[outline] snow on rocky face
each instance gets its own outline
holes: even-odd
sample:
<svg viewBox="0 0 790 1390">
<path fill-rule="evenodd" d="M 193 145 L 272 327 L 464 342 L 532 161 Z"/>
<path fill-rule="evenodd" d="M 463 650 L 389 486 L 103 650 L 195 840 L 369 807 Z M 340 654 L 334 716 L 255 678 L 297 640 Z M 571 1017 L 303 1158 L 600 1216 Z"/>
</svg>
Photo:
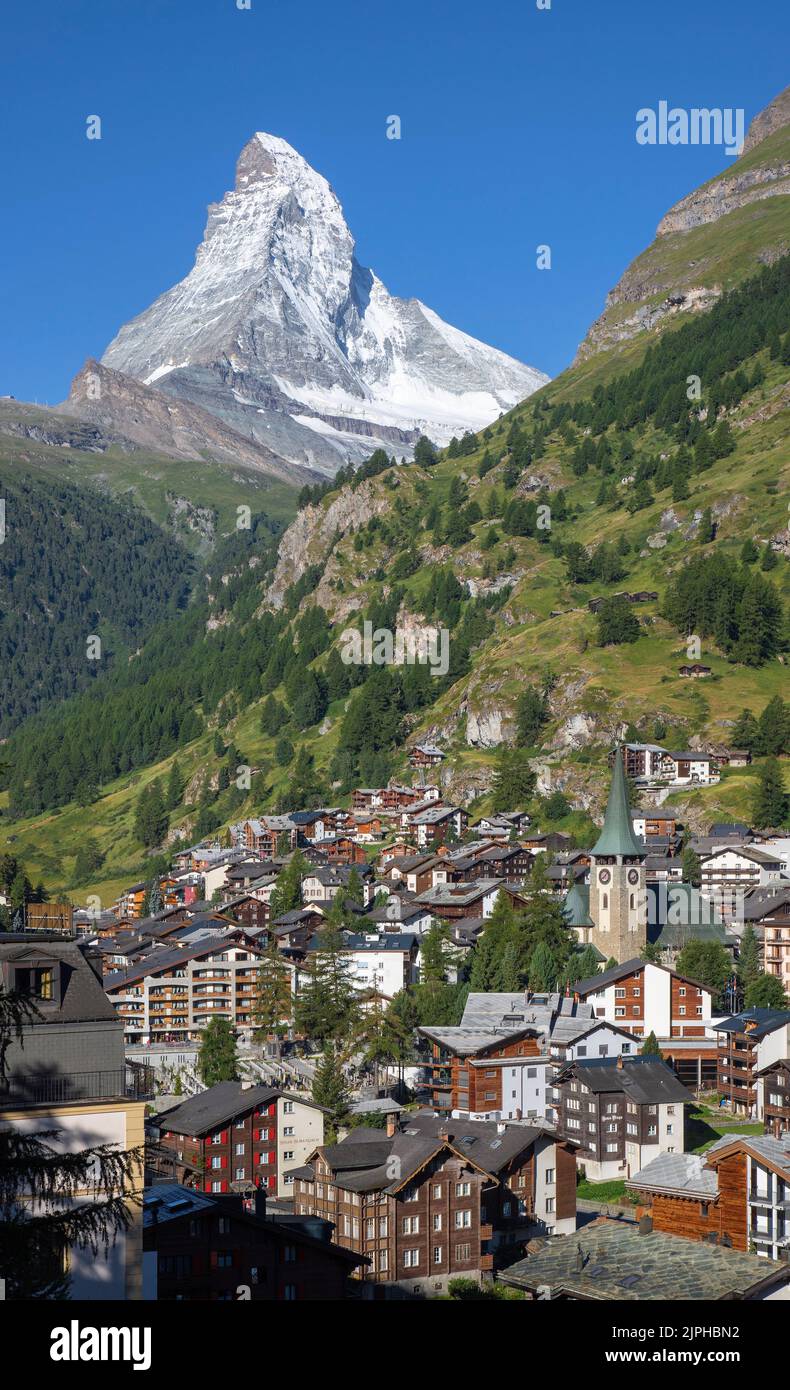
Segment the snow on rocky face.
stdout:
<svg viewBox="0 0 790 1390">
<path fill-rule="evenodd" d="M 101 359 L 107 366 L 199 406 L 288 460 L 331 475 L 348 460 L 362 459 L 380 445 L 397 457 L 408 456 L 422 432 L 441 445 L 468 429 L 480 429 L 549 379 L 539 372 L 449 326 L 418 300 L 392 297 L 375 274 L 356 263 L 352 236 L 331 185 L 281 138 L 259 132 L 247 143 L 238 160 L 235 189 L 209 208 L 206 230 L 191 273 L 119 332 Z"/>
</svg>

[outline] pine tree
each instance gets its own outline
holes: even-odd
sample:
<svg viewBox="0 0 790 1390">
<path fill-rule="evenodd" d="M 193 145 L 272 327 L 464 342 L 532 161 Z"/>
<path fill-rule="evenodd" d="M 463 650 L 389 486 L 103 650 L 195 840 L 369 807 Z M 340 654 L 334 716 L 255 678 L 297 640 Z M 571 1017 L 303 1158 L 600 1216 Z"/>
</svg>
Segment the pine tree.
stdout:
<svg viewBox="0 0 790 1390">
<path fill-rule="evenodd" d="M 315 1072 L 312 1089 L 312 1100 L 325 1110 L 330 1141 L 336 1137 L 338 1129 L 348 1118 L 350 1103 L 350 1094 L 346 1084 L 342 1066 L 334 1046 L 327 1042 Z"/>
<path fill-rule="evenodd" d="M 531 955 L 529 973 L 529 988 L 541 992 L 553 989 L 556 985 L 558 973 L 558 965 L 553 953 L 545 941 L 539 941 Z"/>
<path fill-rule="evenodd" d="M 446 983 L 447 973 L 444 948 L 450 934 L 445 923 L 435 920 L 422 938 L 420 950 L 420 983 L 429 987 L 441 986 Z"/>
<path fill-rule="evenodd" d="M 234 1031 L 229 1021 L 222 1018 L 212 1018 L 203 1032 L 197 1063 L 198 1073 L 205 1086 L 210 1087 L 225 1081 L 237 1081 L 239 1077 L 239 1064 Z"/>
<path fill-rule="evenodd" d="M 175 759 L 169 772 L 165 797 L 165 803 L 167 810 L 172 811 L 181 803 L 185 787 L 185 783 L 178 759 Z"/>
<path fill-rule="evenodd" d="M 587 945 L 580 951 L 573 954 L 570 960 L 566 971 L 568 982 L 571 986 L 578 981 L 588 979 L 596 975 L 599 971 L 600 963 L 598 953 L 592 945 Z"/>
<path fill-rule="evenodd" d="M 683 850 L 682 861 L 682 881 L 691 884 L 695 887 L 699 887 L 701 883 L 701 876 L 702 868 L 700 858 L 688 844 Z"/>
<path fill-rule="evenodd" d="M 257 1039 L 266 1041 L 282 1033 L 293 1015 L 293 999 L 291 983 L 291 974 L 273 934 L 261 959 L 257 976 L 252 1015 Z"/>
<path fill-rule="evenodd" d="M 536 775 L 530 766 L 527 752 L 522 749 L 511 749 L 503 744 L 499 749 L 493 782 L 492 810 L 497 811 L 512 811 L 522 809 L 534 793 L 536 782 Z"/>
<path fill-rule="evenodd" d="M 781 766 L 776 757 L 767 759 L 758 770 L 758 786 L 754 796 L 752 808 L 752 820 L 755 827 L 759 829 L 785 826 L 788 818 L 788 796 L 785 790 Z"/>
<path fill-rule="evenodd" d="M 160 780 L 156 778 L 148 787 L 143 789 L 138 798 L 135 816 L 135 835 L 145 847 L 150 848 L 161 844 L 169 828 L 169 817 L 166 809 Z"/>
<path fill-rule="evenodd" d="M 731 741 L 734 747 L 752 752 L 756 751 L 760 733 L 759 724 L 750 710 L 744 709 L 732 730 Z"/>
<path fill-rule="evenodd" d="M 357 1024 L 359 1013 L 359 996 L 353 981 L 351 965 L 342 929 L 328 922 L 318 937 L 316 949 L 310 954 L 306 979 L 297 998 L 296 1011 L 296 1028 L 304 1037 L 322 1042 L 332 1038 L 337 1042 L 347 1037 Z"/>
<path fill-rule="evenodd" d="M 723 993 L 731 973 L 731 961 L 727 951 L 719 942 L 710 942 L 694 939 L 687 942 L 679 954 L 676 967 L 678 973 L 702 984 L 709 988 L 718 1000 Z"/>
<path fill-rule="evenodd" d="M 651 1031 L 645 1039 L 640 1051 L 643 1056 L 653 1056 L 663 1060 L 663 1055 L 654 1031 Z"/>
<path fill-rule="evenodd" d="M 307 863 L 301 851 L 297 849 L 292 855 L 288 863 L 279 874 L 270 897 L 270 920 L 274 921 L 283 913 L 297 909 L 302 906 L 301 884 L 303 875 L 307 872 Z"/>
<path fill-rule="evenodd" d="M 789 1006 L 782 983 L 777 976 L 761 973 L 752 981 L 747 990 L 744 999 L 745 1008 L 764 1008 L 784 1010 Z"/>
<path fill-rule="evenodd" d="M 763 755 L 776 756 L 790 749 L 790 709 L 778 694 L 767 703 L 758 721 L 758 735 L 755 743 L 756 751 Z"/>
<path fill-rule="evenodd" d="M 743 990 L 747 991 L 752 983 L 759 977 L 762 972 L 760 945 L 757 935 L 753 927 L 749 923 L 742 934 L 736 971 L 739 984 Z"/>
<path fill-rule="evenodd" d="M 601 646 L 636 642 L 641 634 L 639 619 L 633 611 L 627 598 L 614 596 L 605 600 L 597 612 L 598 627 L 597 644 Z"/>
</svg>

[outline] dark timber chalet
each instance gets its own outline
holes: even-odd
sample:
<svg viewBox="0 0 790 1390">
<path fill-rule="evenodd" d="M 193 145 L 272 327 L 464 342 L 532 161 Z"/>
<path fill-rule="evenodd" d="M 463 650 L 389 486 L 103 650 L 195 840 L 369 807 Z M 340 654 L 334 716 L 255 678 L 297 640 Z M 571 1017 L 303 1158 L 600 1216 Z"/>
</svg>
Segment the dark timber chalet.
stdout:
<svg viewBox="0 0 790 1390">
<path fill-rule="evenodd" d="M 538 1233 L 562 1233 L 575 1230 L 576 1212 L 574 1146 L 545 1127 L 443 1119 L 427 1112 L 410 1115 L 399 1125 L 390 1116 L 387 1130 L 356 1128 L 337 1144 L 317 1147 L 307 1164 L 294 1174 L 294 1214 L 319 1217 L 335 1224 L 334 1240 L 370 1258 L 370 1263 L 356 1277 L 395 1290 L 419 1294 L 445 1292 L 449 1278 L 462 1275 L 482 1281 L 525 1240 Z"/>
<path fill-rule="evenodd" d="M 579 1142 L 578 1160 L 590 1180 L 599 1181 L 628 1177 L 661 1153 L 682 1153 L 684 1149 L 684 1105 L 693 1098 L 664 1062 L 654 1057 L 642 1055 L 619 1057 L 574 1061 L 562 1069 L 556 1078 L 555 1089 L 558 1132 Z"/>
<path fill-rule="evenodd" d="M 790 1250 L 790 1137 L 734 1134 L 722 1137 L 702 1155 L 664 1153 L 633 1176 L 628 1185 L 637 1194 L 649 1212 L 655 1230 L 751 1252 L 773 1259 L 786 1259 Z"/>
<path fill-rule="evenodd" d="M 320 1235 L 292 1219 L 270 1219 L 260 1196 L 250 1204 L 239 1195 L 214 1198 L 174 1183 L 162 1183 L 146 1189 L 143 1202 L 144 1296 L 166 1301 L 237 1301 L 240 1286 L 246 1288 L 248 1301 L 312 1301 L 338 1300 L 347 1297 L 349 1277 L 365 1258 L 329 1241 L 328 1229 Z"/>
<path fill-rule="evenodd" d="M 762 1101 L 759 1110 L 767 1132 L 778 1138 L 790 1136 L 790 1059 L 783 1058 L 775 1061 L 755 1073 L 757 1079 L 758 1091 L 762 1091 Z"/>
<path fill-rule="evenodd" d="M 718 1036 L 718 1069 L 717 1084 L 720 1095 L 726 1099 L 731 1109 L 737 1114 L 748 1115 L 755 1111 L 757 1098 L 756 1068 L 758 1043 L 771 1032 L 790 1022 L 790 1011 L 754 1007 L 712 1024 Z"/>
</svg>

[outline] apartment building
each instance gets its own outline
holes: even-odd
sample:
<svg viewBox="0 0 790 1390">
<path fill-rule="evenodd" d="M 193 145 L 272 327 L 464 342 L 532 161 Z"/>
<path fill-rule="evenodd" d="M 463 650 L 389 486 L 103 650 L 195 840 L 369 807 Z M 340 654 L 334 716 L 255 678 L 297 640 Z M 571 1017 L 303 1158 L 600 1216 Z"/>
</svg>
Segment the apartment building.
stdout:
<svg viewBox="0 0 790 1390">
<path fill-rule="evenodd" d="M 31 999 L 40 1016 L 24 1024 L 22 1038 L 12 1038 L 5 1055 L 6 1085 L 0 1097 L 0 1126 L 30 1135 L 56 1130 L 51 1142 L 64 1152 L 76 1152 L 106 1144 L 121 1151 L 141 1148 L 144 1140 L 145 1099 L 150 1093 L 147 1067 L 126 1066 L 123 1030 L 102 986 L 100 964 L 86 946 L 58 935 L 36 932 L 35 937 L 8 933 L 0 936 L 0 982 L 4 990 L 22 993 Z M 141 1224 L 133 1206 L 131 1224 L 106 1251 L 77 1246 L 63 1250 L 64 1267 L 69 1275 L 71 1299 L 108 1300 L 140 1297 Z M 102 1200 L 101 1184 L 96 1191 L 78 1195 L 79 1201 Z M 131 1191 L 143 1191 L 142 1159 Z"/>
<path fill-rule="evenodd" d="M 293 1190 L 293 1173 L 324 1139 L 324 1111 L 306 1098 L 267 1086 L 223 1081 L 158 1116 L 156 1125 L 158 1146 L 152 1157 L 152 1171 L 218 1196 L 239 1189 L 239 1185 L 265 1189 L 272 1197 L 291 1197 Z"/>
<path fill-rule="evenodd" d="M 574 987 L 574 997 L 590 1005 L 596 1018 L 605 1019 L 641 1038 L 652 1032 L 660 1039 L 704 1037 L 710 1026 L 712 1011 L 712 995 L 711 990 L 668 967 L 647 962 L 637 957 L 576 983 Z"/>
<path fill-rule="evenodd" d="M 782 855 L 750 844 L 746 845 L 726 845 L 701 855 L 701 892 L 715 904 L 724 917 L 741 916 L 744 895 L 756 889 L 767 889 L 779 894 L 782 890 L 784 880 Z"/>
<path fill-rule="evenodd" d="M 600 1181 L 629 1177 L 661 1153 L 683 1153 L 685 1146 L 684 1105 L 693 1098 L 664 1062 L 654 1057 L 639 1055 L 630 1057 L 621 1055 L 615 1058 L 579 1059 L 560 1069 L 555 1083 L 558 1132 L 578 1142 L 577 1160 L 589 1180 Z"/>
<path fill-rule="evenodd" d="M 371 1264 L 358 1275 L 364 1281 L 415 1294 L 445 1293 L 449 1278 L 463 1276 L 484 1282 L 515 1247 L 533 1234 L 561 1234 L 575 1229 L 576 1214 L 574 1146 L 543 1126 L 493 1124 L 464 1120 L 460 1126 L 427 1112 L 416 1112 L 399 1125 L 390 1117 L 387 1131 L 355 1128 L 338 1144 L 319 1147 L 295 1178 L 294 1213 L 318 1216 L 335 1224 L 334 1240 L 367 1256 Z"/>
<path fill-rule="evenodd" d="M 209 1021 L 216 1017 L 224 1018 L 240 1029 L 251 1028 L 260 949 L 256 946 L 228 940 L 226 936 L 214 936 L 183 947 L 157 950 L 130 968 L 108 975 L 103 982 L 107 995 L 123 1022 L 126 1043 L 185 1041 L 196 1039 Z"/>
<path fill-rule="evenodd" d="M 516 1120 L 532 1118 L 555 1119 L 554 1078 L 565 1061 L 581 1058 L 637 1053 L 638 1043 L 632 1034 L 593 1017 L 590 1007 L 557 994 L 511 993 L 470 994 L 459 1027 L 421 1027 L 418 1031 L 424 1041 L 425 1054 L 420 1076 L 432 1106 L 442 1113 L 466 1114 L 479 1119 Z"/>
<path fill-rule="evenodd" d="M 784 1041 L 786 1027 L 790 1020 L 790 1011 L 753 1008 L 715 1022 L 712 1026 L 718 1038 L 717 1071 L 717 1089 L 733 1112 L 746 1116 L 756 1116 L 757 1098 L 756 1074 L 762 1065 L 767 1065 L 772 1060 L 766 1046 L 760 1060 L 757 1048 L 774 1032 L 780 1029 L 780 1038 Z"/>
</svg>

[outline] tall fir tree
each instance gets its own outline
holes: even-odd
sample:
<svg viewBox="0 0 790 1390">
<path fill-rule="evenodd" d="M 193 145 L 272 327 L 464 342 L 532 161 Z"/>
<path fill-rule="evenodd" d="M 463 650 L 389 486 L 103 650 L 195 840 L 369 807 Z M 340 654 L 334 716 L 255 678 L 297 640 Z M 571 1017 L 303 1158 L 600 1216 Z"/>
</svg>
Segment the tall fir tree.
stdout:
<svg viewBox="0 0 790 1390">
<path fill-rule="evenodd" d="M 293 997 L 290 971 L 273 934 L 261 959 L 257 975 L 252 1017 L 258 1040 L 267 1041 L 281 1034 L 287 1027 L 293 1012 Z"/>
<path fill-rule="evenodd" d="M 239 1081 L 239 1061 L 234 1031 L 230 1022 L 222 1018 L 212 1018 L 204 1030 L 202 1035 L 197 1064 L 198 1074 L 206 1087 L 211 1087 L 223 1081 Z"/>
<path fill-rule="evenodd" d="M 350 1093 L 346 1083 L 342 1065 L 338 1054 L 332 1042 L 327 1042 L 315 1071 L 312 1089 L 312 1100 L 325 1110 L 330 1141 L 336 1138 L 338 1130 L 348 1118 L 350 1103 Z"/>
</svg>

